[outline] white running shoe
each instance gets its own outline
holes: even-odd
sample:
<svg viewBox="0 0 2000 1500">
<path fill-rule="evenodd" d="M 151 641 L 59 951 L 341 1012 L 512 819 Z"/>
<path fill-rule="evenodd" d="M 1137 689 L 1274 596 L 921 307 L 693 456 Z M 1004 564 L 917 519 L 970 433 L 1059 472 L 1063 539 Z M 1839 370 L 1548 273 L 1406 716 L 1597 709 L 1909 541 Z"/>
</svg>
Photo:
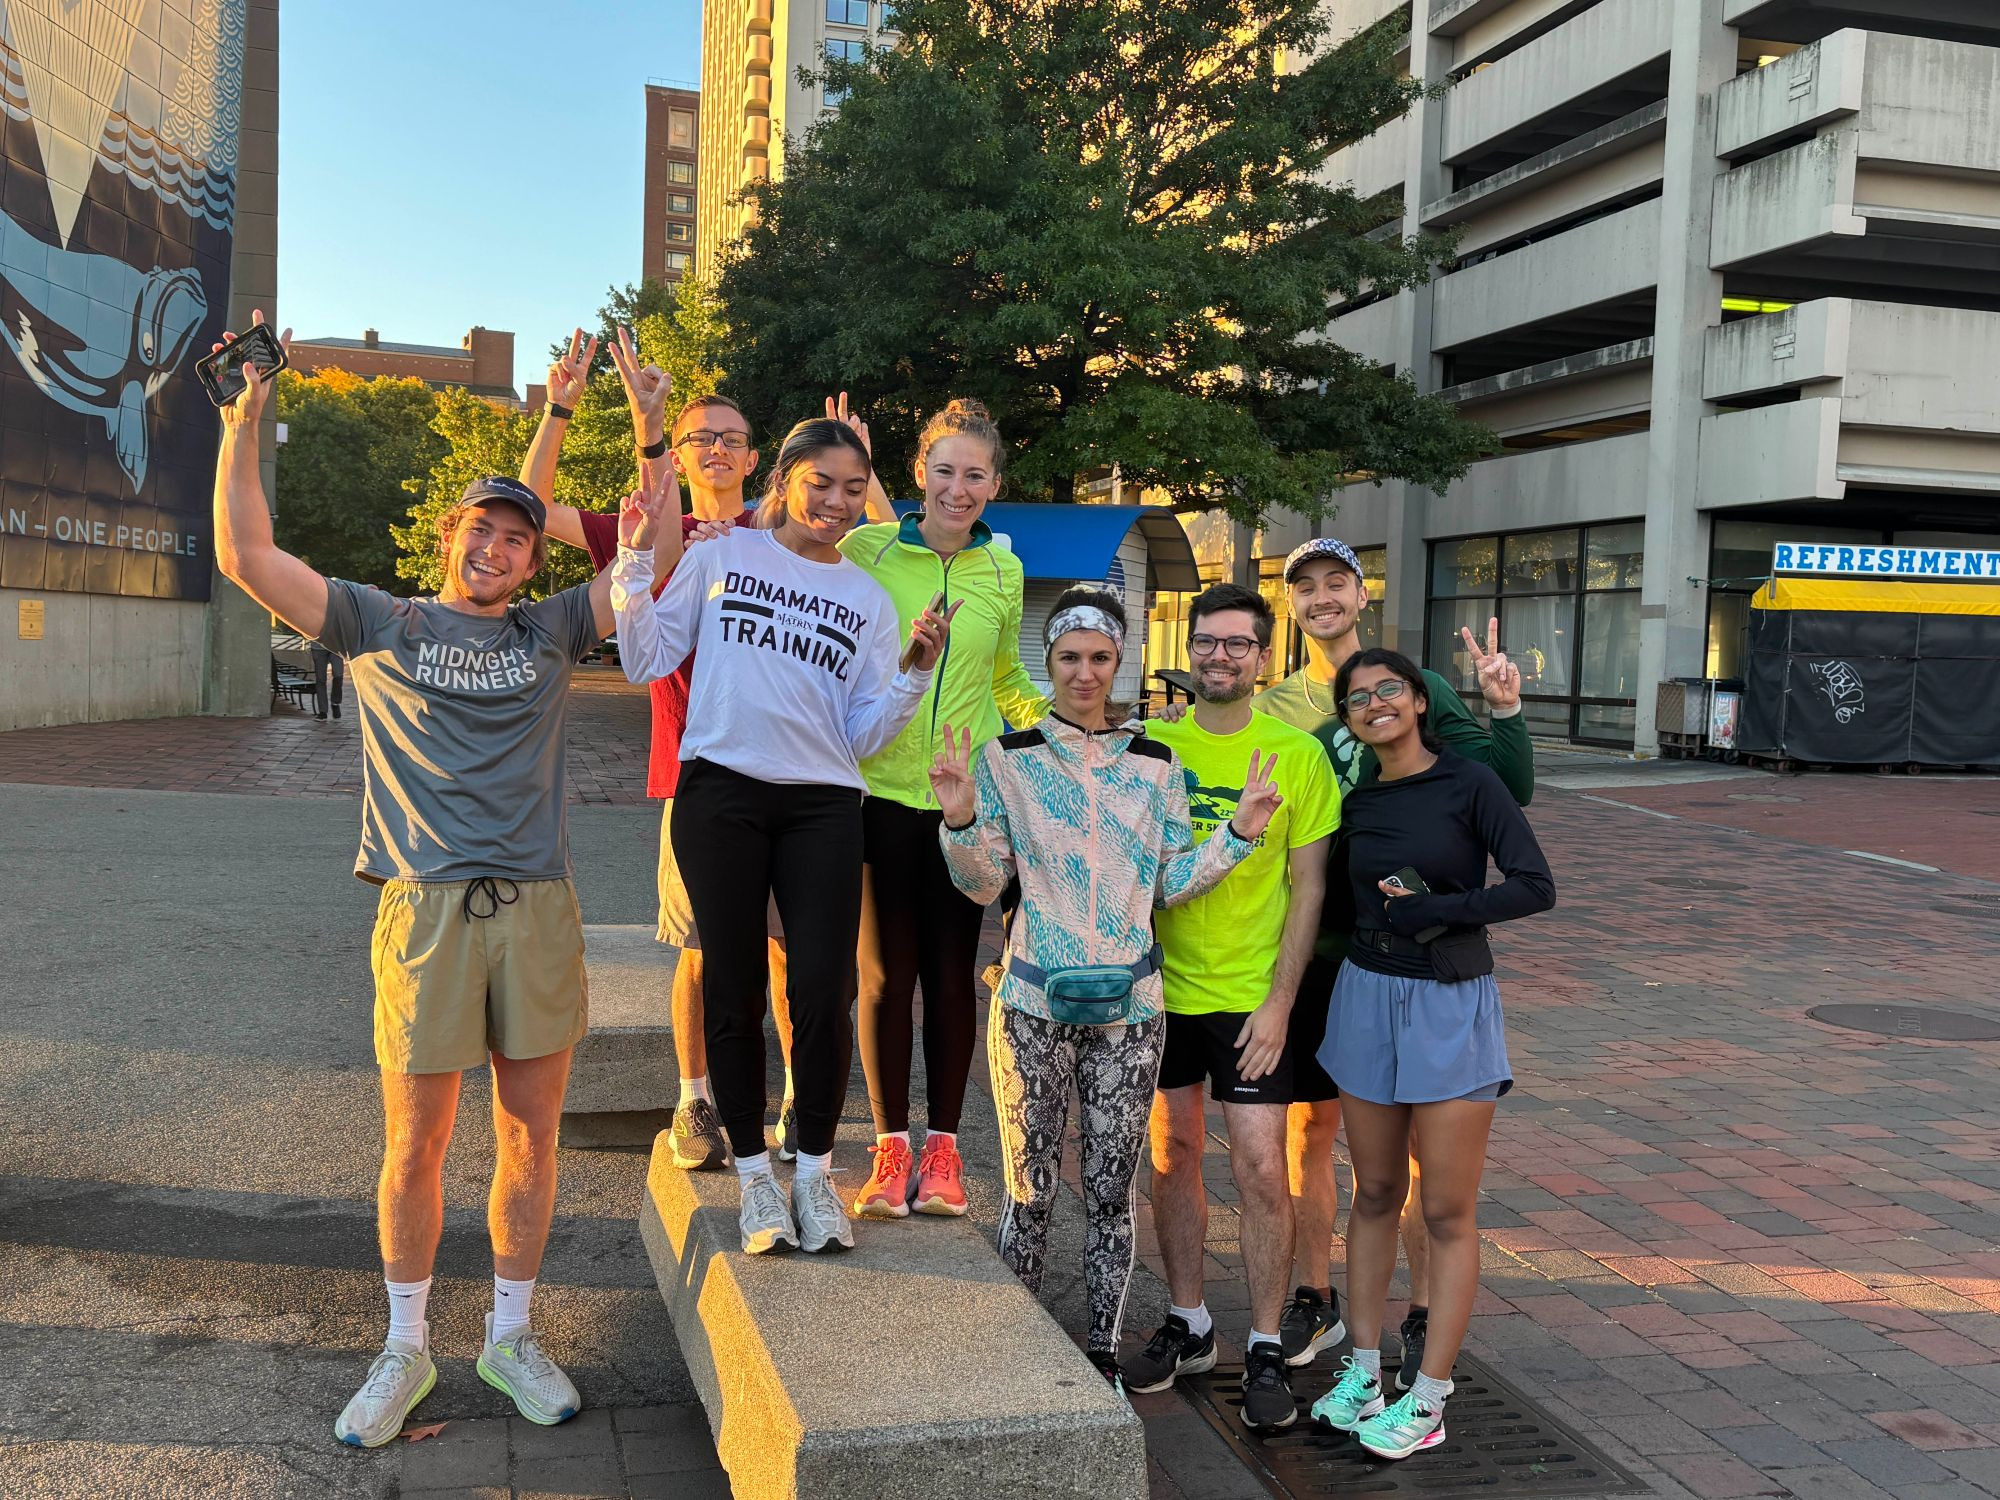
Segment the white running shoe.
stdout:
<svg viewBox="0 0 2000 1500">
<path fill-rule="evenodd" d="M 805 1251 L 815 1253 L 851 1250 L 854 1243 L 849 1217 L 826 1172 L 809 1176 L 803 1174 L 795 1175 L 792 1186 L 792 1206 L 800 1231 L 800 1244 Z"/>
<path fill-rule="evenodd" d="M 541 1349 L 535 1332 L 525 1329 L 496 1344 L 492 1336 L 493 1315 L 489 1310 L 485 1320 L 487 1338 L 476 1368 L 483 1381 L 510 1396 L 522 1416 L 540 1425 L 555 1425 L 573 1416 L 582 1408 L 579 1393 L 564 1372 Z"/>
<path fill-rule="evenodd" d="M 784 1194 L 769 1171 L 765 1170 L 740 1179 L 742 1199 L 739 1220 L 742 1248 L 745 1254 L 760 1254 L 799 1248 L 799 1234 Z"/>
<path fill-rule="evenodd" d="M 436 1369 L 427 1348 L 391 1339 L 372 1363 L 362 1385 L 333 1424 L 335 1435 L 343 1444 L 374 1449 L 392 1441 L 400 1432 L 410 1411 L 431 1391 L 436 1382 Z"/>
</svg>

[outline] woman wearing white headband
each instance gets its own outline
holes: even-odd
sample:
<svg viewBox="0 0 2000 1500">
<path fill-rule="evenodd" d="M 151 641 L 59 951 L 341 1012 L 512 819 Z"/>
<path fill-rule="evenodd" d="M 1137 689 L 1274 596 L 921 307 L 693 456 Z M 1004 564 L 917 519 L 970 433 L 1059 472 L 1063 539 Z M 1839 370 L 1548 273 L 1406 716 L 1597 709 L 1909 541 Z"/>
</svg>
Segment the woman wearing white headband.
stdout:
<svg viewBox="0 0 2000 1500">
<path fill-rule="evenodd" d="M 1014 877 L 1023 891 L 988 1025 L 989 1058 L 1002 1140 L 1006 1197 L 999 1229 L 999 1253 L 1027 1286 L 1039 1290 L 1072 1087 L 1079 1097 L 1091 1359 L 1111 1383 L 1118 1384 L 1117 1342 L 1133 1247 L 1131 1192 L 1157 1076 L 1165 1027 L 1151 909 L 1188 900 L 1212 888 L 1250 852 L 1283 799 L 1254 754 L 1233 822 L 1195 849 L 1185 777 L 1176 757 L 1133 722 L 1113 724 L 1108 701 L 1127 630 L 1122 603 L 1102 589 L 1078 584 L 1061 595 L 1044 634 L 1056 707 L 1037 726 L 989 740 L 974 760 L 969 734 L 949 727 L 929 779 L 945 816 L 939 837 L 952 880 L 973 902 L 991 903 Z"/>
</svg>

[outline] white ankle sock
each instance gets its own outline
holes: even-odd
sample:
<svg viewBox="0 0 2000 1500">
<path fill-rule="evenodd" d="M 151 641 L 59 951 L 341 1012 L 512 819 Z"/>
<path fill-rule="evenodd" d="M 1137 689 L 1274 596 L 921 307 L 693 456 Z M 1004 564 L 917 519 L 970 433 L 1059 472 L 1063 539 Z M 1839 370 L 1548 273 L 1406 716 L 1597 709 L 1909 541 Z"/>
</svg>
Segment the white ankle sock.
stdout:
<svg viewBox="0 0 2000 1500">
<path fill-rule="evenodd" d="M 1253 1328 L 1247 1336 L 1245 1346 L 1246 1351 L 1260 1343 L 1279 1345 L 1281 1341 L 1278 1334 L 1260 1331 Z"/>
<path fill-rule="evenodd" d="M 878 1132 L 876 1138 L 878 1146 L 892 1139 L 901 1140 L 907 1147 L 911 1142 L 911 1132 L 907 1129 L 898 1131 L 884 1132 Z"/>
<path fill-rule="evenodd" d="M 1411 1388 L 1420 1404 L 1433 1411 L 1441 1410 L 1445 1399 L 1456 1388 L 1450 1379 L 1439 1380 L 1419 1372 Z"/>
<path fill-rule="evenodd" d="M 696 1099 L 713 1102 L 709 1078 L 705 1075 L 698 1077 L 689 1077 L 683 1076 L 680 1082 L 680 1095 L 677 1108 L 683 1108 Z"/>
<path fill-rule="evenodd" d="M 759 1173 L 769 1173 L 771 1162 L 770 1154 L 768 1150 L 749 1157 L 739 1156 L 735 1158 L 735 1166 L 740 1179 L 746 1179 Z"/>
<path fill-rule="evenodd" d="M 925 1143 L 927 1149 L 933 1141 L 939 1142 L 956 1150 L 956 1132 L 950 1132 L 938 1130 L 926 1130 Z"/>
<path fill-rule="evenodd" d="M 491 1339 L 496 1344 L 529 1327 L 531 1301 L 536 1282 L 534 1278 L 523 1280 L 510 1280 L 496 1275 L 494 1279 L 494 1303 Z"/>
<path fill-rule="evenodd" d="M 1213 1319 L 1204 1301 L 1193 1308 L 1184 1308 L 1170 1305 L 1169 1312 L 1183 1319 L 1187 1324 L 1192 1334 L 1198 1338 L 1210 1332 L 1213 1327 Z"/>
<path fill-rule="evenodd" d="M 1356 1365 L 1368 1373 L 1371 1377 L 1379 1382 L 1381 1371 L 1381 1353 L 1379 1348 L 1363 1349 L 1357 1347 L 1352 1350 L 1352 1357 Z"/>
<path fill-rule="evenodd" d="M 795 1166 L 795 1180 L 809 1180 L 828 1174 L 832 1157 L 832 1152 L 816 1155 L 801 1152 L 797 1155 Z"/>
<path fill-rule="evenodd" d="M 427 1347 L 427 1301 L 433 1280 L 428 1277 L 420 1281 L 400 1283 L 385 1279 L 390 1308 L 389 1338 L 418 1347 Z"/>
</svg>

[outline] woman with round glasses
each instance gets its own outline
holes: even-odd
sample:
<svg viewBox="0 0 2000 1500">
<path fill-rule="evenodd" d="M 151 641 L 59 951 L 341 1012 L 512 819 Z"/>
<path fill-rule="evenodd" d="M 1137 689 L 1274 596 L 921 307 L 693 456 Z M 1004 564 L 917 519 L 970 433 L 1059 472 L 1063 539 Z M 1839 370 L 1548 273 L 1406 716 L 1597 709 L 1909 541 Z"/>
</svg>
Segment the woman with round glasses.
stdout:
<svg viewBox="0 0 2000 1500">
<path fill-rule="evenodd" d="M 1313 1417 L 1356 1435 L 1370 1452 L 1396 1459 L 1444 1440 L 1444 1402 L 1477 1289 L 1480 1250 L 1475 1208 L 1495 1102 L 1513 1085 L 1486 926 L 1550 909 L 1556 896 L 1550 870 L 1525 817 L 1493 770 L 1444 750 L 1431 732 L 1427 691 L 1419 668 L 1401 654 L 1377 647 L 1351 656 L 1336 675 L 1335 698 L 1347 729 L 1379 758 L 1380 778 L 1351 791 L 1343 805 L 1346 869 L 1356 914 L 1355 936 L 1336 983 L 1320 1062 L 1339 1087 L 1356 1184 L 1347 1239 L 1351 1354 L 1335 1387 L 1313 1406 Z M 1432 1246 L 1429 1328 L 1420 1371 L 1393 1406 L 1383 1399 L 1380 1340 L 1413 1144 L 1423 1183 L 1423 1211 Z M 1503 873 L 1500 884 L 1485 885 L 1488 859 Z"/>
</svg>

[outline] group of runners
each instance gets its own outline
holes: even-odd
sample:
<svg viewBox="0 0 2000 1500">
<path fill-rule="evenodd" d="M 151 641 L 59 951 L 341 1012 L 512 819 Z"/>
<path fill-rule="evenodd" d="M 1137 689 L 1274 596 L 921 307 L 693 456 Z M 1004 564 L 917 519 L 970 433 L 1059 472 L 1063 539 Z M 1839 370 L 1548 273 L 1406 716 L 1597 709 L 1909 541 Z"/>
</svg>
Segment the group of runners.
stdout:
<svg viewBox="0 0 2000 1500">
<path fill-rule="evenodd" d="M 360 876 L 382 887 L 372 951 L 386 1138 L 377 1209 L 390 1319 L 384 1346 L 334 1428 L 351 1445 L 386 1444 L 436 1381 L 425 1312 L 442 1219 L 442 1168 L 465 1068 L 492 1065 L 494 1301 L 477 1370 L 534 1422 L 561 1422 L 582 1403 L 531 1327 L 531 1300 L 554 1205 L 557 1131 L 570 1056 L 586 1025 L 582 926 L 567 851 L 562 760 L 571 669 L 615 628 L 624 671 L 651 692 L 649 794 L 662 800 L 658 938 L 680 949 L 670 1006 L 682 1089 L 666 1145 L 681 1168 L 737 1172 L 744 1253 L 851 1248 L 855 1221 L 967 1211 L 959 1131 L 977 1033 L 977 950 L 987 908 L 1006 912 L 1005 956 L 988 974 L 987 1050 L 1003 1160 L 998 1252 L 1029 1288 L 1040 1289 L 1072 1093 L 1078 1098 L 1090 1359 L 1116 1388 L 1153 1392 L 1216 1364 L 1216 1328 L 1204 1296 L 1206 1119 L 1215 1100 L 1228 1136 L 1250 1302 L 1242 1417 L 1261 1430 L 1297 1421 L 1290 1372 L 1351 1335 L 1340 1377 L 1311 1414 L 1390 1458 L 1440 1442 L 1452 1371 L 1478 1286 L 1477 1191 L 1495 1102 L 1512 1085 L 1486 927 L 1550 907 L 1554 882 L 1523 814 L 1534 776 L 1517 671 L 1496 642 L 1463 634 L 1488 711 L 1482 723 L 1441 676 L 1357 639 L 1369 590 L 1353 550 L 1321 537 L 1291 552 L 1283 577 L 1307 661 L 1263 692 L 1277 620 L 1256 589 L 1217 583 L 1188 608 L 1193 708 L 1139 721 L 1112 698 L 1131 623 L 1117 594 L 1084 582 L 1064 592 L 1041 630 L 1046 697 L 1022 660 L 1023 566 L 980 517 L 1004 487 L 1005 443 L 983 406 L 955 400 L 922 429 L 914 469 L 922 504 L 898 519 L 872 467 L 867 427 L 839 398 L 785 435 L 759 505 L 745 498 L 760 461 L 748 420 L 726 396 L 689 399 L 668 428 L 670 381 L 620 332 L 610 351 L 630 402 L 640 481 L 615 518 L 551 502 L 558 450 L 598 348 L 579 331 L 549 371 L 548 402 L 520 476 L 479 479 L 440 523 L 438 595 L 409 600 L 321 575 L 276 547 L 258 468 L 266 379 L 225 410 L 216 494 L 218 561 L 259 603 L 348 662 L 365 760 Z M 1153 1211 L 1171 1307 L 1144 1347 L 1119 1352 L 1134 1251 L 1134 1184 L 1150 1136 Z M 851 1070 L 856 1015 L 876 1138 L 868 1180 L 844 1203 L 829 1171 Z M 1331 1279 L 1335 1135 L 1344 1123 L 1353 1174 L 1346 1315 Z M 589 550 L 593 581 L 531 603 L 516 602 L 554 540 Z M 1400 1224 L 1412 1290 L 1392 1383 L 1381 1355 Z M 783 1097 L 770 1107 L 764 1019 L 768 994 L 785 1063 Z M 925 1130 L 914 1139 L 910 1093 L 921 991 Z"/>
</svg>

